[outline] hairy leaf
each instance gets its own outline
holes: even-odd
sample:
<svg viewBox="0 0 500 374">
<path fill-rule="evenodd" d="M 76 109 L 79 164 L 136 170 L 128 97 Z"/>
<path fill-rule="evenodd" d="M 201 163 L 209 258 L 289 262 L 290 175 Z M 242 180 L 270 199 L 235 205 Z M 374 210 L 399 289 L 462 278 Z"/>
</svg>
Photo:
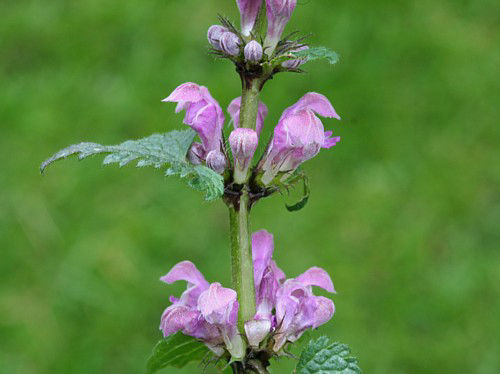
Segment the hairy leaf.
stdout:
<svg viewBox="0 0 500 374">
<path fill-rule="evenodd" d="M 361 373 L 361 369 L 359 368 L 357 359 L 350 356 L 350 350 L 347 345 L 329 341 L 328 337 L 323 336 L 315 340 L 311 340 L 300 356 L 299 362 L 296 369 L 296 374 L 357 374 Z"/>
<path fill-rule="evenodd" d="M 195 361 L 200 361 L 210 352 L 204 344 L 193 338 L 179 332 L 158 342 L 154 348 L 151 356 L 147 362 L 147 373 L 150 374 L 154 373 L 159 370 L 171 366 L 169 367 L 181 368 L 190 362 Z"/>
<path fill-rule="evenodd" d="M 307 61 L 311 61 L 321 59 L 326 59 L 331 65 L 336 64 L 339 60 L 339 55 L 335 52 L 325 47 L 310 47 L 309 49 L 295 52 L 291 53 L 296 57 L 301 58 L 307 58 Z"/>
<path fill-rule="evenodd" d="M 55 161 L 66 158 L 72 155 L 77 155 L 80 160 L 96 154 L 109 153 L 103 160 L 104 165 L 115 163 L 122 167 L 134 161 L 138 167 L 152 166 L 156 168 L 169 167 L 165 175 L 177 175 L 188 180 L 188 184 L 192 187 L 205 193 L 205 198 L 210 201 L 223 195 L 224 187 L 223 177 L 212 170 L 202 165 L 195 166 L 186 161 L 186 154 L 196 134 L 192 129 L 179 131 L 174 131 L 162 134 L 155 134 L 139 140 L 130 140 L 118 145 L 109 145 L 109 146 L 86 142 L 72 145 L 58 152 L 42 163 L 40 169 L 43 174 L 47 166 Z"/>
</svg>

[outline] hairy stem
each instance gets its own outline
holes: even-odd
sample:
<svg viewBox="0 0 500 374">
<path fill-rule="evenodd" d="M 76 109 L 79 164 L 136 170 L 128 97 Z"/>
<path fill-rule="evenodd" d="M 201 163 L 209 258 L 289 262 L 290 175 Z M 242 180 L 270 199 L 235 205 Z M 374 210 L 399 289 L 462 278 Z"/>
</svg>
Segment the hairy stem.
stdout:
<svg viewBox="0 0 500 374">
<path fill-rule="evenodd" d="M 246 128 L 256 129 L 256 124 L 258 109 L 259 95 L 261 83 L 259 79 L 252 79 L 247 81 L 243 81 L 243 86 L 241 103 L 240 112 L 240 118 L 239 127 Z"/>
<path fill-rule="evenodd" d="M 230 218 L 231 247 L 232 267 L 232 279 L 233 287 L 238 294 L 239 308 L 238 324 L 240 332 L 244 335 L 244 323 L 253 318 L 256 312 L 253 267 L 250 238 L 250 226 L 249 217 L 250 209 L 248 192 L 245 186 L 238 200 L 229 206 Z"/>
</svg>

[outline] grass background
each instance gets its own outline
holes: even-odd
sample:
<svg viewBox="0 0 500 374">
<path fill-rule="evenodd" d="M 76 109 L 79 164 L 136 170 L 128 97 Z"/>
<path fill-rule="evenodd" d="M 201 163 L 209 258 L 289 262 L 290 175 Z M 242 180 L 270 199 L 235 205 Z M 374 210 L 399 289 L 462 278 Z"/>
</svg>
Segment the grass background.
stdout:
<svg viewBox="0 0 500 374">
<path fill-rule="evenodd" d="M 287 213 L 279 195 L 261 202 L 253 210 L 253 229 L 265 228 L 275 234 L 276 260 L 290 277 L 316 264 L 329 270 L 337 290 L 335 318 L 318 332 L 350 344 L 367 374 L 428 373 L 468 373 L 491 374 L 500 372 L 500 129 L 499 124 L 500 2 L 492 0 L 300 0 L 288 29 L 314 33 L 313 44 L 330 46 L 343 56 L 334 68 L 320 62 L 307 65 L 308 75 L 279 75 L 267 85 L 262 97 L 270 109 L 264 136 L 268 137 L 282 110 L 311 89 L 329 96 L 343 121 L 323 121 L 343 139 L 341 144 L 304 165 L 311 179 L 312 195 L 309 205 L 299 213 Z M 42 178 L 38 172 L 39 162 L 58 149 L 83 140 L 112 143 L 182 127 L 182 117 L 173 113 L 174 106 L 159 102 L 179 84 L 189 80 L 208 86 L 224 108 L 239 92 L 239 82 L 230 63 L 214 61 L 207 53 L 205 33 L 220 12 L 237 21 L 235 2 L 224 0 L 50 0 L 0 1 L 0 373 L 140 373 L 159 334 L 157 327 L 169 295 L 181 292 L 183 285 L 168 287 L 157 280 L 177 262 L 188 258 L 197 264 L 208 280 L 230 285 L 227 211 L 222 203 L 204 203 L 200 194 L 151 169 L 101 167 L 99 157 L 80 163 L 75 160 L 58 163 Z M 273 373 L 291 373 L 291 362 L 274 364 Z M 200 373 L 194 364 L 176 373 Z"/>
</svg>

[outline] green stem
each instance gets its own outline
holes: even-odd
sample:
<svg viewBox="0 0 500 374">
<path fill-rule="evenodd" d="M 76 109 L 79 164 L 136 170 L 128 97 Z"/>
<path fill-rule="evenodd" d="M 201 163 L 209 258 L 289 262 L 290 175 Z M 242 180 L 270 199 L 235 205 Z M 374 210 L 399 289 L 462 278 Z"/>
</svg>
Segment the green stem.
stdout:
<svg viewBox="0 0 500 374">
<path fill-rule="evenodd" d="M 246 128 L 256 129 L 256 122 L 257 118 L 260 87 L 261 83 L 259 79 L 254 79 L 247 82 L 244 81 L 244 86 L 242 91 L 242 95 L 240 111 L 240 118 L 239 127 Z"/>
<path fill-rule="evenodd" d="M 253 318 L 256 312 L 252 254 L 251 251 L 250 228 L 249 216 L 250 210 L 248 191 L 245 185 L 239 199 L 229 206 L 230 218 L 231 249 L 232 265 L 232 279 L 233 287 L 238 294 L 239 308 L 238 324 L 240 332 L 244 335 L 244 323 Z"/>
</svg>

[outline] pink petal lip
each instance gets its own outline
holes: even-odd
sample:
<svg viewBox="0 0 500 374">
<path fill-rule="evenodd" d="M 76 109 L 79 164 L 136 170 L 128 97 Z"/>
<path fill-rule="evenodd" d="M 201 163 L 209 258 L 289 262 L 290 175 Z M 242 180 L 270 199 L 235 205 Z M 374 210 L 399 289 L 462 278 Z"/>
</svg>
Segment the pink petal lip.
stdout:
<svg viewBox="0 0 500 374">
<path fill-rule="evenodd" d="M 167 284 L 171 284 L 177 281 L 182 280 L 186 281 L 191 284 L 196 285 L 208 285 L 208 283 L 204 277 L 201 273 L 192 262 L 188 261 L 184 261 L 177 264 L 164 276 L 159 279 Z"/>
<path fill-rule="evenodd" d="M 327 272 L 323 269 L 318 267 L 312 267 L 302 274 L 298 276 L 295 280 L 301 283 L 305 286 L 317 286 L 322 288 L 330 292 L 335 293 L 334 285 L 330 277 Z"/>
</svg>

